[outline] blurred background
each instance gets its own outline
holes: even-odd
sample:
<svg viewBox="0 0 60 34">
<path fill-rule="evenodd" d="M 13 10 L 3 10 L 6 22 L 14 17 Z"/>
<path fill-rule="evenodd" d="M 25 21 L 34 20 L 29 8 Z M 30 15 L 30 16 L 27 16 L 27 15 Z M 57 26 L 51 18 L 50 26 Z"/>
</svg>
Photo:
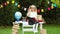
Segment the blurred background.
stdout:
<svg viewBox="0 0 60 34">
<path fill-rule="evenodd" d="M 5 26 L 10 25 L 11 26 L 13 21 L 16 20 L 14 18 L 14 14 L 16 11 L 20 11 L 21 12 L 23 16 L 21 17 L 25 17 L 29 6 L 33 4 L 34 5 L 36 5 L 38 10 L 38 14 L 42 14 L 44 19 L 45 19 L 46 23 L 49 24 L 60 24 L 60 0 L 0 0 L 0 27 L 1 25 Z M 42 10 L 42 11 L 41 12 L 41 10 Z"/>
</svg>

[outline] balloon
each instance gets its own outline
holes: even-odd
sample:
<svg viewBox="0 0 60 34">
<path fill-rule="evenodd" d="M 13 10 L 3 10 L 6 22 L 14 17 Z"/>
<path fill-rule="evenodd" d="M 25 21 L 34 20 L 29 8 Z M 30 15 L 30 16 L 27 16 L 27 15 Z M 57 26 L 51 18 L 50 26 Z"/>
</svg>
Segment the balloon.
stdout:
<svg viewBox="0 0 60 34">
<path fill-rule="evenodd" d="M 50 3 L 48 0 L 48 5 Z"/>
<path fill-rule="evenodd" d="M 19 3 L 18 8 L 20 8 L 20 4 Z"/>
<path fill-rule="evenodd" d="M 42 10 L 41 8 L 41 12 L 44 12 L 43 8 Z"/>
<path fill-rule="evenodd" d="M 3 5 L 1 5 L 1 8 L 3 8 Z"/>
<path fill-rule="evenodd" d="M 8 4 L 5 2 L 4 5 L 5 6 Z"/>
<path fill-rule="evenodd" d="M 40 13 L 40 9 L 38 9 L 37 12 Z"/>
<path fill-rule="evenodd" d="M 21 12 L 16 12 L 15 15 L 14 15 L 17 20 L 19 20 L 22 16 Z"/>
<path fill-rule="evenodd" d="M 24 11 L 28 10 L 26 9 L 28 8 L 24 8 Z"/>
<path fill-rule="evenodd" d="M 9 1 L 7 1 L 7 4 L 9 4 Z"/>
<path fill-rule="evenodd" d="M 54 6 L 51 6 L 51 9 L 54 9 Z"/>
<path fill-rule="evenodd" d="M 48 6 L 48 10 L 51 10 L 50 6 L 49 8 Z"/>
<path fill-rule="evenodd" d="M 13 4 L 16 2 L 13 0 L 12 3 Z"/>
</svg>

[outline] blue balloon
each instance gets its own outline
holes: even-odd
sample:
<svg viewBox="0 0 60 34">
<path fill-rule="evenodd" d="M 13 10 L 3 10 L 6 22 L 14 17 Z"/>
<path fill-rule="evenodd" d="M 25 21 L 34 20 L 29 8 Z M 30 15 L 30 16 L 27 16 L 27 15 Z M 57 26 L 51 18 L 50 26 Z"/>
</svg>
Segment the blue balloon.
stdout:
<svg viewBox="0 0 60 34">
<path fill-rule="evenodd" d="M 22 16 L 21 12 L 16 12 L 15 15 L 14 15 L 17 20 L 19 20 Z"/>
</svg>

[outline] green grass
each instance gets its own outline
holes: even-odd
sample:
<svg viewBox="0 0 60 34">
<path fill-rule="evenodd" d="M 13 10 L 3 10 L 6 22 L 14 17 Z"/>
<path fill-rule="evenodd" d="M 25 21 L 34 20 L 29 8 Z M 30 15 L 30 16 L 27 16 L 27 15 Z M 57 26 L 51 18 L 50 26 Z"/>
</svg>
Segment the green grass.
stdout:
<svg viewBox="0 0 60 34">
<path fill-rule="evenodd" d="M 60 34 L 60 25 L 44 25 L 44 27 L 43 28 L 47 30 L 47 34 Z M 6 28 L 5 28 L 1 26 L 0 27 L 0 34 L 11 34 L 12 32 L 12 27 L 10 26 Z M 22 34 L 22 29 L 20 26 L 21 29 L 19 29 L 19 34 Z M 25 34 L 33 34 L 33 32 L 25 32 Z M 38 34 L 40 33 L 35 33 Z"/>
</svg>

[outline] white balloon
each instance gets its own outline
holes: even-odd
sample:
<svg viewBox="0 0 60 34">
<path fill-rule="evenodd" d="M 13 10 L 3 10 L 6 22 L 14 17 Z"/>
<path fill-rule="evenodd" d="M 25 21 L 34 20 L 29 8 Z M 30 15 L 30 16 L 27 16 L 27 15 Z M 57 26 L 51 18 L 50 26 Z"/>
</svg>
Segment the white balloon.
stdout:
<svg viewBox="0 0 60 34">
<path fill-rule="evenodd" d="M 26 9 L 28 8 L 24 8 L 24 11 L 28 10 Z"/>
</svg>

